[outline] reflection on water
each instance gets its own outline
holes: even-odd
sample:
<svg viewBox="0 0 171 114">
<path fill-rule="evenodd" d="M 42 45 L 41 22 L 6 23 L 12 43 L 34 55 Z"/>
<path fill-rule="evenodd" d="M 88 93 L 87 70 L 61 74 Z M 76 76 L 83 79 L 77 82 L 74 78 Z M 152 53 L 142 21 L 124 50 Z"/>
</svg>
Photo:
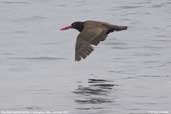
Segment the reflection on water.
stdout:
<svg viewBox="0 0 171 114">
<path fill-rule="evenodd" d="M 112 97 L 111 92 L 115 85 L 116 86 L 118 85 L 113 84 L 113 82 L 109 80 L 101 79 L 88 79 L 88 86 L 80 85 L 79 84 L 77 89 L 73 91 L 74 95 L 75 93 L 76 95 L 75 103 L 78 104 L 78 107 L 75 108 L 78 110 L 102 110 L 106 108 L 101 105 L 99 104 L 108 104 L 110 105 L 113 101 L 114 103 L 113 95 Z"/>
</svg>

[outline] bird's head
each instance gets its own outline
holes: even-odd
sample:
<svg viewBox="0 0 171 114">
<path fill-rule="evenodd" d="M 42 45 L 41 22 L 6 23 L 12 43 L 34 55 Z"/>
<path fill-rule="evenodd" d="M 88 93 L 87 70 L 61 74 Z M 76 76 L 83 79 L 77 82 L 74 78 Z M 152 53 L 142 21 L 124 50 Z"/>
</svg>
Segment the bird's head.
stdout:
<svg viewBox="0 0 171 114">
<path fill-rule="evenodd" d="M 75 29 L 79 31 L 80 33 L 82 31 L 84 26 L 84 22 L 82 22 L 76 21 L 78 22 L 74 22 L 70 25 L 62 28 L 59 30 L 67 30 L 73 28 L 71 29 Z"/>
</svg>

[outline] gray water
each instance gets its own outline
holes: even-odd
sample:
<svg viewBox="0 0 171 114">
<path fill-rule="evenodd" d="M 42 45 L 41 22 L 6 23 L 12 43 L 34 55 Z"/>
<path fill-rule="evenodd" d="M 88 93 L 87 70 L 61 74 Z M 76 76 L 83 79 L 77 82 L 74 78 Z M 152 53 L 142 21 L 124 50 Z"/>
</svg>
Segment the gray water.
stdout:
<svg viewBox="0 0 171 114">
<path fill-rule="evenodd" d="M 149 111 L 167 111 L 171 114 L 171 23 L 171 0 L 92 0 L 0 0 L 0 110 L 21 111 L 66 111 L 70 114 L 117 114 L 146 113 Z M 75 42 L 78 32 L 74 30 L 70 30 L 62 32 L 58 30 L 63 26 L 71 24 L 74 21 L 83 21 L 86 20 L 96 20 L 103 21 L 118 25 L 126 25 L 130 28 L 127 31 L 115 32 L 109 35 L 106 41 L 102 42 L 88 58 L 80 62 L 74 62 L 74 56 Z"/>
</svg>

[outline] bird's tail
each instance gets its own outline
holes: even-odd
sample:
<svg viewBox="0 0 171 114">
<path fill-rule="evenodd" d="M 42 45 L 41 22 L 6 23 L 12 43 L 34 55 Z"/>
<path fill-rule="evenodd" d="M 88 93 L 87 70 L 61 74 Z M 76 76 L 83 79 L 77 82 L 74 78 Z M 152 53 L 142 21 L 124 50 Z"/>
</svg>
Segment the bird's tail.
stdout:
<svg viewBox="0 0 171 114">
<path fill-rule="evenodd" d="M 127 30 L 128 27 L 126 26 L 121 26 L 113 25 L 112 28 L 113 31 L 118 31 Z"/>
</svg>

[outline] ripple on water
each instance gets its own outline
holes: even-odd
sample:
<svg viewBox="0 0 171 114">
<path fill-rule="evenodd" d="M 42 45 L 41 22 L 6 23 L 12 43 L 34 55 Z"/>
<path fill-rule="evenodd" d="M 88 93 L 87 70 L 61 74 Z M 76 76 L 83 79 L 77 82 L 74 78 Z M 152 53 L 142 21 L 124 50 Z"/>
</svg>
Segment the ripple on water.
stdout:
<svg viewBox="0 0 171 114">
<path fill-rule="evenodd" d="M 100 89 L 96 88 L 84 87 L 80 87 L 75 91 L 73 93 L 87 96 L 92 95 L 107 95 L 107 91 L 105 90 Z"/>
<path fill-rule="evenodd" d="M 100 88 L 108 89 L 112 89 L 113 86 L 118 86 L 115 84 L 105 84 L 99 83 L 101 84 L 93 84 L 89 86 L 101 87 Z"/>
<path fill-rule="evenodd" d="M 138 5 L 127 5 L 119 7 L 121 9 L 135 9 L 143 7 L 144 6 Z"/>
<path fill-rule="evenodd" d="M 99 83 L 112 82 L 107 80 L 102 79 L 88 79 L 88 83 Z"/>
<path fill-rule="evenodd" d="M 22 114 L 22 111 L 31 111 L 42 110 L 43 108 L 39 106 L 34 105 L 22 106 L 17 105 L 15 108 L 9 108 L 6 110 L 13 111 L 21 111 Z"/>
<path fill-rule="evenodd" d="M 115 102 L 113 100 L 113 96 L 111 94 L 112 89 L 114 86 L 113 82 L 111 80 L 97 79 L 88 79 L 88 86 L 80 85 L 79 84 L 77 89 L 72 92 L 76 95 L 77 95 L 77 98 L 73 101 L 75 101 L 75 103 L 79 104 L 78 107 L 75 108 L 78 110 L 90 110 L 103 109 L 103 106 L 101 105 L 97 105 L 99 104 L 103 104 Z"/>
<path fill-rule="evenodd" d="M 22 109 L 29 110 L 38 110 L 43 109 L 41 107 L 37 106 L 27 106 Z"/>
<path fill-rule="evenodd" d="M 43 88 L 37 89 L 39 88 L 29 88 L 25 90 L 26 92 L 34 94 L 52 94 L 52 91 L 49 89 Z"/>
<path fill-rule="evenodd" d="M 13 58 L 10 59 L 24 60 L 28 60 L 39 61 L 53 61 L 66 60 L 66 58 L 52 57 L 17 57 Z"/>
<path fill-rule="evenodd" d="M 159 4 L 155 4 L 150 7 L 154 8 L 160 8 L 165 6 L 167 4 L 165 3 L 161 3 Z"/>
<path fill-rule="evenodd" d="M 1 3 L 9 5 L 19 5 L 32 4 L 30 2 L 26 1 L 2 1 Z"/>
<path fill-rule="evenodd" d="M 80 104 L 100 104 L 104 103 L 113 102 L 109 99 L 103 98 L 94 98 L 88 99 L 89 98 L 85 99 L 77 99 L 74 101 Z"/>
<path fill-rule="evenodd" d="M 44 16 L 42 16 L 34 15 L 36 16 L 24 17 L 17 19 L 13 20 L 13 22 L 21 23 L 22 22 L 33 22 L 42 21 L 48 18 Z"/>
<path fill-rule="evenodd" d="M 123 42 L 111 42 L 113 41 L 104 43 L 104 45 L 114 45 L 125 46 L 127 44 Z"/>
<path fill-rule="evenodd" d="M 145 77 L 158 78 L 169 78 L 169 75 L 153 75 L 148 74 L 144 75 L 140 75 L 140 77 Z"/>
<path fill-rule="evenodd" d="M 24 35 L 28 33 L 28 31 L 20 30 L 18 30 L 11 33 L 20 34 L 24 34 Z"/>
<path fill-rule="evenodd" d="M 90 108 L 77 108 L 75 109 L 82 110 L 95 110 L 104 109 L 100 107 L 92 107 Z"/>
<path fill-rule="evenodd" d="M 148 52 L 150 53 L 145 52 L 147 53 L 144 52 L 142 53 L 139 52 L 137 52 L 132 55 L 139 57 L 141 56 L 144 57 L 148 57 L 160 55 L 160 53 L 155 53 L 157 52 L 153 53 Z"/>
</svg>

